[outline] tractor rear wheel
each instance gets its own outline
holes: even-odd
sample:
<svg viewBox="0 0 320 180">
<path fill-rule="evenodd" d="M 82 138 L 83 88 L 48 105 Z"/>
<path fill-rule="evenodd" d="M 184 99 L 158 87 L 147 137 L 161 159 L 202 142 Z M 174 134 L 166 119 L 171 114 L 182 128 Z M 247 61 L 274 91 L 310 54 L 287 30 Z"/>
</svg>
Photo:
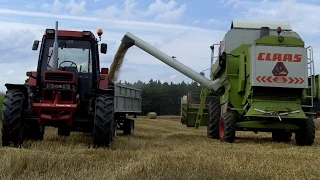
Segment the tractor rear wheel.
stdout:
<svg viewBox="0 0 320 180">
<path fill-rule="evenodd" d="M 24 138 L 24 128 L 25 130 L 24 113 L 23 114 L 24 107 L 25 97 L 24 93 L 20 90 L 8 90 L 5 96 L 3 104 L 2 117 L 2 140 L 3 146 L 9 146 L 12 142 L 14 145 L 14 147 L 19 147 L 23 144 Z"/>
<path fill-rule="evenodd" d="M 304 122 L 302 122 L 300 127 L 296 132 L 295 134 L 296 144 L 300 146 L 310 146 L 314 143 L 315 135 L 315 127 L 314 120 L 312 116 L 309 116 L 307 120 L 301 120 Z"/>
<path fill-rule="evenodd" d="M 210 102 L 209 117 L 208 123 L 207 126 L 207 137 L 215 139 L 219 139 L 219 125 L 221 109 L 219 97 L 215 100 Z"/>
<path fill-rule="evenodd" d="M 233 143 L 235 140 L 236 124 L 235 119 L 232 113 L 226 113 L 222 115 L 220 119 L 219 126 L 220 133 L 219 134 L 220 141 L 225 142 Z"/>
<path fill-rule="evenodd" d="M 101 95 L 96 98 L 95 109 L 94 122 L 93 137 L 93 141 L 94 147 L 104 147 L 102 148 L 109 147 L 111 144 L 113 139 L 115 127 L 114 129 L 114 107 L 113 96 L 109 95 Z"/>
<path fill-rule="evenodd" d="M 126 135 L 133 135 L 134 133 L 134 120 L 130 119 L 126 119 L 124 120 L 123 129 L 124 127 L 123 132 L 123 134 Z"/>
<path fill-rule="evenodd" d="M 283 131 L 273 131 L 272 134 L 272 140 L 278 142 L 290 142 L 292 137 L 292 133 Z"/>
</svg>

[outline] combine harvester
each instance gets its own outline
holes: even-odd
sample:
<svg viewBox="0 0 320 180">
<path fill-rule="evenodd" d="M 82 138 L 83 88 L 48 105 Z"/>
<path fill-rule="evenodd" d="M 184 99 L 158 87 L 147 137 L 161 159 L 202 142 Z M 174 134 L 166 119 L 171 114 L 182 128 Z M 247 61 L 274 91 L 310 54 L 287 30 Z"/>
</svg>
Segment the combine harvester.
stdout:
<svg viewBox="0 0 320 180">
<path fill-rule="evenodd" d="M 56 29 L 46 29 L 42 39 L 38 62 L 37 71 L 25 73 L 29 76 L 25 84 L 5 84 L 7 90 L 3 105 L 2 128 L 2 138 L 3 146 L 8 146 L 13 143 L 16 148 L 22 145 L 25 138 L 37 140 L 42 140 L 44 136 L 45 126 L 52 126 L 58 128 L 58 135 L 63 136 L 70 136 L 70 131 L 77 131 L 87 133 L 93 133 L 93 143 L 94 147 L 109 147 L 117 134 L 117 129 L 122 129 L 124 134 L 133 134 L 134 128 L 134 120 L 126 118 L 126 114 L 131 114 L 135 115 L 141 112 L 141 90 L 127 87 L 108 81 L 108 68 L 100 68 L 98 41 L 92 32 L 88 31 L 74 31 L 58 30 L 58 22 L 56 22 Z M 101 53 L 106 54 L 107 48 L 107 44 L 101 43 L 100 48 Z M 32 49 L 37 50 L 39 45 L 39 41 L 35 39 Z M 100 28 L 97 33 L 101 42 L 102 30 Z"/>
<path fill-rule="evenodd" d="M 313 145 L 315 136 L 315 129 L 314 120 L 318 112 L 313 108 L 315 103 L 319 101 L 320 91 L 320 82 L 319 75 L 315 75 L 312 47 L 306 47 L 304 42 L 298 34 L 291 29 L 289 23 L 285 22 L 232 20 L 231 28 L 226 34 L 223 40 L 219 45 L 219 55 L 214 64 L 211 58 L 211 76 L 210 80 L 189 68 L 170 56 L 162 52 L 129 32 L 123 37 L 122 41 L 129 48 L 135 45 L 170 66 L 199 83 L 204 87 L 201 93 L 201 105 L 198 112 L 195 127 L 200 126 L 203 113 L 203 109 L 207 95 L 220 95 L 218 99 L 210 103 L 209 118 L 207 125 L 207 133 L 208 137 L 231 143 L 235 140 L 236 131 L 272 132 L 273 140 L 281 142 L 291 141 L 292 133 L 295 133 L 296 145 Z M 214 45 L 210 47 L 214 53 Z"/>
</svg>

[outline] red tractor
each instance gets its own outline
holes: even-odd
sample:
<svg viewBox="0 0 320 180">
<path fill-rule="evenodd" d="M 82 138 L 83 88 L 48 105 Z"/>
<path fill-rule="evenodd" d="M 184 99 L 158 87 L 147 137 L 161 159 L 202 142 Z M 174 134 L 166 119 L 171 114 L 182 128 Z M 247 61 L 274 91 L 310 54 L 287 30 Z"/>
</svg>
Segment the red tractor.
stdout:
<svg viewBox="0 0 320 180">
<path fill-rule="evenodd" d="M 56 22 L 56 29 L 46 29 L 42 39 L 37 68 L 37 72 L 26 72 L 28 78 L 24 84 L 5 84 L 7 90 L 3 105 L 2 116 L 2 138 L 3 146 L 8 146 L 12 143 L 16 148 L 22 145 L 25 138 L 37 140 L 43 140 L 45 130 L 45 126 L 58 127 L 58 135 L 63 136 L 70 136 L 70 131 L 78 131 L 88 133 L 93 133 L 93 147 L 109 147 L 117 134 L 118 124 L 123 130 L 125 134 L 133 134 L 133 120 L 124 118 L 127 112 L 123 111 L 117 115 L 114 109 L 115 88 L 117 85 L 112 82 L 108 81 L 108 68 L 100 68 L 99 59 L 99 42 L 91 31 L 74 31 L 58 30 L 58 22 Z M 107 48 L 107 44 L 101 43 L 100 48 L 101 53 L 106 54 Z M 32 49 L 37 50 L 40 42 L 35 39 Z M 100 28 L 97 33 L 101 42 L 102 29 Z"/>
</svg>

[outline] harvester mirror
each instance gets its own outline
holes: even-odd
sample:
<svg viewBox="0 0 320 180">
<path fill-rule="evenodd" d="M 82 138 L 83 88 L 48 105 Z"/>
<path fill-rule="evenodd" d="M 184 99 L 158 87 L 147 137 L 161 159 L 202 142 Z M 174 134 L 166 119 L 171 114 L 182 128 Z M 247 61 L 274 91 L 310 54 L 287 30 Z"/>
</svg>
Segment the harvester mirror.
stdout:
<svg viewBox="0 0 320 180">
<path fill-rule="evenodd" d="M 107 44 L 103 43 L 101 43 L 101 50 L 100 48 L 101 52 L 101 53 L 106 54 L 107 50 Z"/>
<path fill-rule="evenodd" d="M 32 48 L 32 50 L 37 50 L 39 45 L 39 40 L 34 40 Z"/>
</svg>

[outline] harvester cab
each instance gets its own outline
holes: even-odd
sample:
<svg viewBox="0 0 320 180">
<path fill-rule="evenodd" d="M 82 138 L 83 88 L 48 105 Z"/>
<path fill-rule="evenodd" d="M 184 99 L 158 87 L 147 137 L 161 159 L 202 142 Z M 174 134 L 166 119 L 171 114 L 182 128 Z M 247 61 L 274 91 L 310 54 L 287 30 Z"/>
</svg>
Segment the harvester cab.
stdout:
<svg viewBox="0 0 320 180">
<path fill-rule="evenodd" d="M 174 58 L 162 52 L 146 42 L 130 33 L 125 34 L 122 41 L 129 48 L 134 45 L 138 47 L 185 75 L 201 84 L 203 88 L 200 96 L 201 101 L 196 118 L 195 126 L 201 125 L 200 121 L 202 117 L 207 95 L 216 95 L 220 97 L 210 103 L 207 127 L 207 136 L 225 142 L 235 142 L 235 131 L 272 132 L 272 140 L 284 142 L 290 141 L 294 132 L 297 145 L 312 145 L 315 137 L 315 129 L 314 120 L 319 112 L 315 105 L 320 102 L 320 80 L 319 75 L 315 75 L 312 47 L 305 47 L 305 43 L 301 38 L 298 33 L 292 30 L 288 22 L 276 21 L 257 21 L 233 20 L 230 29 L 225 35 L 223 40 L 218 44 L 219 48 L 218 58 L 214 59 L 214 45 L 210 46 L 212 51 L 210 80 L 184 65 Z"/>
<path fill-rule="evenodd" d="M 44 136 L 45 126 L 52 126 L 58 128 L 58 135 L 63 136 L 70 136 L 70 131 L 79 131 L 89 133 L 93 133 L 93 145 L 99 147 L 105 147 L 109 146 L 116 134 L 117 125 L 114 119 L 114 83 L 108 81 L 108 68 L 100 68 L 99 55 L 99 42 L 91 31 L 76 31 L 58 30 L 58 22 L 56 22 L 56 29 L 46 29 L 41 42 L 38 62 L 37 71 L 26 73 L 29 78 L 24 85 L 10 84 L 6 84 L 7 92 L 3 111 L 4 115 L 2 120 L 3 124 L 3 145 L 6 146 L 12 143 L 16 146 L 22 145 L 24 138 L 29 138 L 42 140 Z M 100 43 L 100 52 L 106 54 L 108 44 Z M 37 50 L 39 46 L 40 42 L 35 40 L 31 50 Z M 97 33 L 100 39 L 103 33 L 100 28 Z"/>
</svg>

